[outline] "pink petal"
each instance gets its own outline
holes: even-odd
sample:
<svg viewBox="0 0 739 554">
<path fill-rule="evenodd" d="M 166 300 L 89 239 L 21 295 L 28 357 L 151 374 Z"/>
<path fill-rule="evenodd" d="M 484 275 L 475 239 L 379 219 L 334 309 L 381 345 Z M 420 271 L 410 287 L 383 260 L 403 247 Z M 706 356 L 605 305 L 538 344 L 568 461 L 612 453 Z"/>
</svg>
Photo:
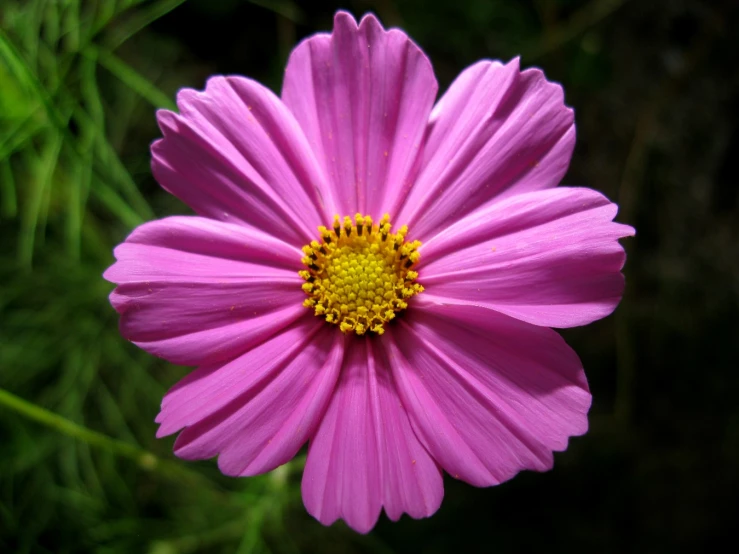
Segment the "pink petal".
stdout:
<svg viewBox="0 0 739 554">
<path fill-rule="evenodd" d="M 243 77 L 219 77 L 208 79 L 205 92 L 183 89 L 178 95 L 179 115 L 162 109 L 158 113 L 158 121 L 164 137 L 152 145 L 152 168 L 155 176 L 163 187 L 188 204 L 200 214 L 217 220 L 247 223 L 294 245 L 301 246 L 315 237 L 317 225 L 325 224 L 328 215 L 322 205 L 330 200 L 324 177 L 298 124 L 279 98 L 260 84 Z"/>
<path fill-rule="evenodd" d="M 366 15 L 358 26 L 351 15 L 340 11 L 335 17 L 333 35 L 315 35 L 302 43 L 292 52 L 286 69 L 282 97 L 299 122 L 333 187 L 336 200 L 330 211 L 351 215 L 358 211 L 378 217 L 387 211 L 392 213 L 414 179 L 427 121 L 437 92 L 437 85 L 430 62 L 423 53 L 405 34 L 398 30 L 385 31 L 374 15 Z"/>
<path fill-rule="evenodd" d="M 617 239 L 635 234 L 633 228 L 612 222 L 618 207 L 598 192 L 584 188 L 557 188 L 516 195 L 474 212 L 447 229 L 422 247 L 420 272 L 427 299 L 434 297 L 438 302 L 467 303 L 490 308 L 536 325 L 556 327 L 569 327 L 586 324 L 608 315 L 615 309 L 623 293 L 624 279 L 620 272 L 626 257 Z"/>
<path fill-rule="evenodd" d="M 336 384 L 343 354 L 343 337 L 327 325 L 318 325 L 313 315 L 308 314 L 282 333 L 224 366 L 198 369 L 180 382 L 165 396 L 157 421 L 162 423 L 157 436 L 169 434 L 186 427 L 175 442 L 175 454 L 186 459 L 205 459 L 219 454 L 219 467 L 226 475 L 243 476 L 264 473 L 289 461 L 314 432 L 324 412 Z"/>
<path fill-rule="evenodd" d="M 569 436 L 584 434 L 587 429 L 587 413 L 591 400 L 583 370 L 577 356 L 554 330 L 534 326 L 482 308 L 467 306 L 441 306 L 428 302 L 421 295 L 393 332 L 388 347 L 392 370 L 403 404 L 409 413 L 414 430 L 436 461 L 451 475 L 477 486 L 487 486 L 501 483 L 524 469 L 542 471 L 552 468 L 552 452 L 566 449 Z"/>
<path fill-rule="evenodd" d="M 327 526 L 342 517 L 351 528 L 363 533 L 368 532 L 375 524 L 383 505 L 390 519 L 396 520 L 405 512 L 415 518 L 430 516 L 439 508 L 443 494 L 443 486 L 440 471 L 411 429 L 407 415 L 400 402 L 384 355 L 370 339 L 347 336 L 347 354 L 336 391 L 315 437 L 311 440 L 302 485 L 303 498 L 307 511 Z"/>
<path fill-rule="evenodd" d="M 514 194 L 557 186 L 566 171 L 575 142 L 573 111 L 564 105 L 563 91 L 559 85 L 548 82 L 540 70 L 532 69 L 520 72 L 518 58 L 505 65 L 488 61 L 479 62 L 463 71 L 435 106 L 429 124 L 429 132 L 419 176 L 396 220 L 409 225 L 414 237 L 424 241 L 466 214 L 495 200 Z"/>
<path fill-rule="evenodd" d="M 224 223 L 197 217 L 174 217 L 141 225 L 115 251 L 117 262 L 105 272 L 104 277 L 118 285 L 109 298 L 121 316 L 120 325 L 122 335 L 149 352 L 178 364 L 197 365 L 226 360 L 240 354 L 274 334 L 305 313 L 302 303 L 305 296 L 301 289 L 302 280 L 298 275 L 300 251 L 268 235 L 245 226 Z"/>
</svg>

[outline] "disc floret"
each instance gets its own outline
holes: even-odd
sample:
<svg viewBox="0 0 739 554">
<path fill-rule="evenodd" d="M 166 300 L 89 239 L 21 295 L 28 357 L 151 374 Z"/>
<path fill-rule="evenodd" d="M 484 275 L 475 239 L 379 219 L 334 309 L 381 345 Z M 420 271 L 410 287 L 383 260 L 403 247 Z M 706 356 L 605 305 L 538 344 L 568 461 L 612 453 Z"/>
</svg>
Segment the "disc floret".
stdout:
<svg viewBox="0 0 739 554">
<path fill-rule="evenodd" d="M 357 213 L 354 218 L 335 216 L 331 229 L 319 225 L 320 242 L 315 240 L 302 248 L 305 256 L 302 260 L 307 269 L 298 272 L 305 281 L 302 287 L 308 296 L 303 305 L 313 309 L 316 316 L 324 317 L 327 322 L 338 325 L 342 332 L 363 335 L 368 332 L 383 334 L 387 323 L 408 306 L 408 300 L 424 290 L 422 285 L 414 282 L 419 276 L 412 268 L 419 260 L 420 241 L 404 241 L 409 229 L 404 225 L 393 234 L 389 216 L 385 214 L 376 225 L 370 216 Z"/>
</svg>

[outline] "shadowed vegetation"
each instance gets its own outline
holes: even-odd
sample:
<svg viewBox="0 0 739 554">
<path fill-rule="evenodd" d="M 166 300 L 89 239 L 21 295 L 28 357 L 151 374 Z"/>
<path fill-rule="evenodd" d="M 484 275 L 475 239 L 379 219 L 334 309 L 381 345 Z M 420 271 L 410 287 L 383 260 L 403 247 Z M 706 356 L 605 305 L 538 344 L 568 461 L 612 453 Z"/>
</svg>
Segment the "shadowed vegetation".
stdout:
<svg viewBox="0 0 739 554">
<path fill-rule="evenodd" d="M 12 553 L 377 552 L 657 552 L 698 551 L 719 541 L 733 523 L 729 510 L 739 492 L 739 411 L 736 404 L 739 284 L 739 78 L 735 69 L 739 9 L 734 1 L 526 0 L 333 2 L 165 0 L 0 0 L 0 551 Z M 303 456 L 268 475 L 244 480 L 221 477 L 214 462 L 185 463 L 171 454 L 172 438 L 156 441 L 154 419 L 164 392 L 186 372 L 141 351 L 121 338 L 102 273 L 112 262 L 112 248 L 141 222 L 190 210 L 158 187 L 150 173 L 148 144 L 159 136 L 154 110 L 172 108 L 178 87 L 202 88 L 208 74 L 244 73 L 279 91 L 285 59 L 298 39 L 330 28 L 334 10 L 375 11 L 387 26 L 402 26 L 430 56 L 443 90 L 460 70 L 478 59 L 522 57 L 522 66 L 538 65 L 565 87 L 567 103 L 576 109 L 578 144 L 566 183 L 599 189 L 622 206 L 618 219 L 637 227 L 637 238 L 627 242 L 627 294 L 616 315 L 588 327 L 562 333 L 583 359 L 594 396 L 592 431 L 556 457 L 555 471 L 544 475 L 527 473 L 498 488 L 479 490 L 447 478 L 445 502 L 431 520 L 391 523 L 383 516 L 374 533 L 360 537 L 340 523 L 326 529 L 305 513 L 299 496 Z"/>
</svg>

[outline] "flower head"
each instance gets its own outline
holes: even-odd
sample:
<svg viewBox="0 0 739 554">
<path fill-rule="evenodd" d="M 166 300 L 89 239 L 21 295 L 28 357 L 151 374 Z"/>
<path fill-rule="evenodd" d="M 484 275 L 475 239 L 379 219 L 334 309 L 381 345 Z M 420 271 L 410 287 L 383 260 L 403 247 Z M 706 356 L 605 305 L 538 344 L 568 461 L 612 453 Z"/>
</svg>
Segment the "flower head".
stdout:
<svg viewBox="0 0 739 554">
<path fill-rule="evenodd" d="M 310 444 L 301 488 L 307 510 L 326 525 L 340 518 L 362 533 L 373 527 L 383 507 L 389 518 L 429 516 L 438 509 L 443 495 L 442 470 L 477 487 L 498 484 L 524 469 L 542 471 L 552 468 L 553 452 L 566 449 L 568 437 L 585 433 L 591 398 L 579 358 L 550 327 L 580 326 L 610 314 L 622 297 L 625 254 L 617 239 L 633 234 L 633 228 L 612 222 L 618 208 L 593 189 L 556 187 L 566 171 L 576 138 L 572 111 L 564 105 L 562 90 L 536 69 L 521 71 L 517 59 L 507 64 L 485 60 L 465 69 L 435 104 L 437 84 L 428 58 L 401 30 L 384 30 L 374 15 L 357 22 L 340 11 L 332 33 L 308 37 L 290 55 L 281 96 L 244 77 L 212 77 L 203 92 L 184 88 L 177 96 L 179 112 L 157 112 L 163 138 L 152 145 L 154 175 L 164 188 L 194 208 L 198 216 L 166 218 L 139 226 L 115 251 L 117 261 L 104 275 L 117 286 L 110 300 L 121 316 L 121 334 L 145 350 L 178 364 L 199 366 L 166 394 L 158 417 L 158 437 L 178 432 L 174 452 L 185 460 L 218 457 L 219 468 L 228 475 L 245 476 L 267 472 L 290 460 L 306 442 Z"/>
</svg>

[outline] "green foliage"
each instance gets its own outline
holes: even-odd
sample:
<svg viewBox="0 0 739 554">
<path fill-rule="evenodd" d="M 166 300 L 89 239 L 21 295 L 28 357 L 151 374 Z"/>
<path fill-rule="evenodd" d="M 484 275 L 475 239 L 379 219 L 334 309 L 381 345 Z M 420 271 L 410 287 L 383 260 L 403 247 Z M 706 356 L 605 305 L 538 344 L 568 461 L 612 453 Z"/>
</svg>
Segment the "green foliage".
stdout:
<svg viewBox="0 0 739 554">
<path fill-rule="evenodd" d="M 146 142 L 138 145 L 137 160 L 122 161 L 120 144 L 139 122 L 122 116 L 143 105 L 146 117 L 153 120 L 153 108 L 174 108 L 173 93 L 166 93 L 114 53 L 126 40 L 184 0 L 164 0 L 137 6 L 140 2 L 23 0 L 3 4 L 0 32 L 0 256 L 0 371 L 0 445 L 0 550 L 7 552 L 128 552 L 183 553 L 204 551 L 267 552 L 265 537 L 279 532 L 286 512 L 299 500 L 295 470 L 301 469 L 301 459 L 264 477 L 247 480 L 225 480 L 210 463 L 199 468 L 173 460 L 170 442 L 155 441 L 152 418 L 166 389 L 183 371 L 148 356 L 121 339 L 107 296 L 112 287 L 100 275 L 112 260 L 112 248 L 133 227 L 155 215 L 132 168 L 148 166 Z"/>
</svg>

